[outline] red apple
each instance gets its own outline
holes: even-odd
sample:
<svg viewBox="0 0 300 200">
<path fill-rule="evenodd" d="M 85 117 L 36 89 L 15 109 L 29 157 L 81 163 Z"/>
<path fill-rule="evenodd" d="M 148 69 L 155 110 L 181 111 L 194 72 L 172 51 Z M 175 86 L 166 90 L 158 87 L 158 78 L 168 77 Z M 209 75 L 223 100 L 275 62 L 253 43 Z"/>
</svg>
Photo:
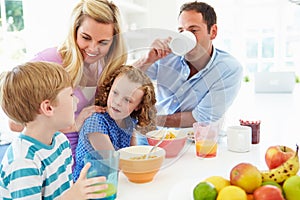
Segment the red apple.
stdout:
<svg viewBox="0 0 300 200">
<path fill-rule="evenodd" d="M 276 168 L 285 162 L 291 157 L 294 155 L 295 151 L 292 149 L 288 147 L 280 145 L 275 145 L 277 146 L 270 146 L 267 150 L 265 156 L 265 160 L 267 165 L 269 169 L 273 169 Z"/>
<path fill-rule="evenodd" d="M 249 163 L 241 163 L 232 168 L 232 169 L 230 173 L 230 181 L 231 185 L 234 185 L 240 187 L 246 191 L 247 193 L 251 193 L 254 192 L 255 189 L 261 186 L 262 181 L 262 177 L 260 171 L 253 165 Z"/>
<path fill-rule="evenodd" d="M 272 185 L 265 185 L 256 189 L 253 194 L 255 200 L 284 200 L 284 198 L 280 189 L 280 188 L 277 187 Z"/>
</svg>

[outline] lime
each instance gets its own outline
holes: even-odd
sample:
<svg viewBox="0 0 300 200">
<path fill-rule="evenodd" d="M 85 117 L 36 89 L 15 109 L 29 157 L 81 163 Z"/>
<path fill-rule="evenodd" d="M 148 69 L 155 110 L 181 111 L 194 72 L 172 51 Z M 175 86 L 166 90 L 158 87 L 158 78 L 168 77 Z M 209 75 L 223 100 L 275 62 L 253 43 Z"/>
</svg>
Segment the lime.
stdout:
<svg viewBox="0 0 300 200">
<path fill-rule="evenodd" d="M 218 193 L 214 185 L 209 182 L 199 182 L 195 187 L 193 191 L 193 194 L 194 200 L 216 200 Z"/>
<path fill-rule="evenodd" d="M 226 186 L 229 186 L 230 185 L 230 181 L 229 180 L 224 178 L 220 176 L 213 176 L 206 178 L 204 181 L 212 183 L 215 187 L 218 192 L 220 192 L 220 190 Z"/>
</svg>

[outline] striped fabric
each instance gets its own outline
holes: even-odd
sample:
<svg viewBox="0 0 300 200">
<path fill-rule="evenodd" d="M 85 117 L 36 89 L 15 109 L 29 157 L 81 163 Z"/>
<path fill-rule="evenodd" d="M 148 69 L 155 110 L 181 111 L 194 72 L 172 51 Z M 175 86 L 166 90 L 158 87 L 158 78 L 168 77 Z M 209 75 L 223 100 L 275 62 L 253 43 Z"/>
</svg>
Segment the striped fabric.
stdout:
<svg viewBox="0 0 300 200">
<path fill-rule="evenodd" d="M 71 167 L 73 162 L 71 152 L 70 145 L 65 135 L 62 133 L 57 132 L 53 137 L 53 141 L 51 145 L 46 145 L 28 136 L 21 134 L 19 138 L 12 143 L 8 148 L 0 166 L 0 196 L 4 199 L 54 199 L 59 197 L 68 189 L 69 189 L 72 183 L 72 174 Z"/>
</svg>

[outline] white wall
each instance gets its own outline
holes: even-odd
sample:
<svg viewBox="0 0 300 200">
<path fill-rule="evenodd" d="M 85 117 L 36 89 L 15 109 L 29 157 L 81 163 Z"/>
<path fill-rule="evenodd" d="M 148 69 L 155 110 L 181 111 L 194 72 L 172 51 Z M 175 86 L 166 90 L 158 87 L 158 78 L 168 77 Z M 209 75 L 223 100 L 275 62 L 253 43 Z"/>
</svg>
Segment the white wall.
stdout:
<svg viewBox="0 0 300 200">
<path fill-rule="evenodd" d="M 32 0 L 28 1 L 23 1 L 24 21 L 24 27 L 25 37 L 28 54 L 30 56 L 35 53 L 43 49 L 48 47 L 55 46 L 62 41 L 65 37 L 70 17 L 71 11 L 77 1 L 75 0 Z"/>
<path fill-rule="evenodd" d="M 70 18 L 71 10 L 78 1 L 79 0 L 33 0 L 29 1 L 23 1 L 24 17 L 25 28 L 24 31 L 28 55 L 29 57 L 41 50 L 48 47 L 55 46 L 61 42 L 65 38 Z M 133 16 L 124 16 L 131 19 L 125 19 L 122 21 L 128 22 L 128 20 L 135 20 L 131 18 L 133 17 L 139 22 L 138 28 L 143 28 L 147 27 L 168 29 L 172 30 L 176 30 L 178 9 L 176 9 L 176 4 L 171 0 L 144 0 L 144 7 L 147 12 Z M 125 0 L 116 1 L 116 5 L 121 5 L 120 8 L 122 12 L 127 12 L 129 8 L 123 5 L 127 2 L 120 3 Z"/>
<path fill-rule="evenodd" d="M 224 1 L 206 0 L 205 2 L 209 3 L 215 8 L 218 18 L 218 35 L 214 43 L 218 48 L 228 51 L 234 55 L 246 66 L 251 60 L 248 63 L 246 53 L 246 41 L 249 36 L 248 29 L 251 26 L 265 27 L 263 23 L 269 26 L 277 27 L 273 35 L 276 35 L 276 41 L 275 57 L 273 61 L 276 65 L 283 66 L 289 61 L 293 61 L 295 66 L 299 66 L 300 59 L 294 55 L 292 58 L 285 58 L 285 38 L 287 24 L 294 29 L 298 27 L 291 19 L 300 19 L 293 16 L 294 12 L 284 11 L 300 7 L 285 0 L 228 0 Z M 65 36 L 69 22 L 70 13 L 73 6 L 80 0 L 23 0 L 24 9 L 25 37 L 28 56 L 30 57 L 38 51 L 51 46 L 55 46 L 63 40 Z M 179 11 L 179 7 L 184 3 L 193 0 L 113 0 L 127 16 L 124 17 L 124 21 L 129 23 L 129 26 L 136 24 L 136 28 L 154 28 L 177 31 L 177 18 Z M 298 51 L 300 41 L 296 31 L 294 36 L 290 39 L 294 42 L 293 51 Z M 257 60 L 259 66 L 263 65 L 265 61 L 258 57 Z M 256 40 L 262 39 L 253 35 Z M 136 39 L 145 42 L 137 37 Z"/>
<path fill-rule="evenodd" d="M 149 6 L 149 16 L 150 18 L 149 23 L 149 27 L 154 28 L 163 28 L 169 30 L 177 31 L 177 18 L 179 11 L 179 9 L 176 3 L 176 1 L 172 0 L 148 0 Z"/>
</svg>

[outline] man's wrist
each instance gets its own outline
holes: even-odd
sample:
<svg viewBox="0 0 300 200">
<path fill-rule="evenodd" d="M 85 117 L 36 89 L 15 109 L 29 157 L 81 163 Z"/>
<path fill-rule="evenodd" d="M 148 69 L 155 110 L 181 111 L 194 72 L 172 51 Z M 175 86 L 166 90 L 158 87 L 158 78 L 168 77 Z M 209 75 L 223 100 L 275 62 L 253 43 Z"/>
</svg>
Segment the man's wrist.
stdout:
<svg viewBox="0 0 300 200">
<path fill-rule="evenodd" d="M 149 67 L 149 66 L 153 64 L 154 63 L 149 62 L 149 60 L 148 56 L 144 56 L 132 64 L 134 66 L 138 68 L 143 71 L 146 71 Z"/>
<path fill-rule="evenodd" d="M 156 118 L 156 122 L 157 126 L 160 126 L 165 127 L 166 125 L 167 115 L 158 115 Z"/>
</svg>

